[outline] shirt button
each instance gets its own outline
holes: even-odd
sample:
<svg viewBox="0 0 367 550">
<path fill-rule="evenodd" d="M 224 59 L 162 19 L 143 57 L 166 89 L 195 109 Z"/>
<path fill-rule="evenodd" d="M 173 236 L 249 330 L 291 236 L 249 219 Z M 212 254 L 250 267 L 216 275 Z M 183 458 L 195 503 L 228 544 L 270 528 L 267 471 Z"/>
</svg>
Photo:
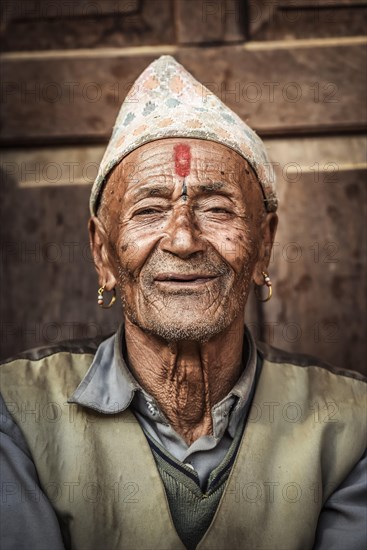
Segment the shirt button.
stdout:
<svg viewBox="0 0 367 550">
<path fill-rule="evenodd" d="M 157 412 L 158 412 L 157 407 L 153 404 L 147 401 L 146 403 L 147 405 L 148 410 L 152 416 L 156 416 Z"/>
</svg>

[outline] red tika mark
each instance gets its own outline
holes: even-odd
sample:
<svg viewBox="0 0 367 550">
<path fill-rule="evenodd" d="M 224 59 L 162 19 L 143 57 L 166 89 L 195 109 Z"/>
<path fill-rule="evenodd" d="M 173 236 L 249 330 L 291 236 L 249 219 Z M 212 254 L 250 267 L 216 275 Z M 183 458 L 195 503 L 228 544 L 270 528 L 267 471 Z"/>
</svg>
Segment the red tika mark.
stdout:
<svg viewBox="0 0 367 550">
<path fill-rule="evenodd" d="M 179 144 L 174 147 L 174 151 L 175 171 L 178 176 L 185 177 L 190 174 L 191 160 L 191 156 L 190 147 L 187 145 Z"/>
</svg>

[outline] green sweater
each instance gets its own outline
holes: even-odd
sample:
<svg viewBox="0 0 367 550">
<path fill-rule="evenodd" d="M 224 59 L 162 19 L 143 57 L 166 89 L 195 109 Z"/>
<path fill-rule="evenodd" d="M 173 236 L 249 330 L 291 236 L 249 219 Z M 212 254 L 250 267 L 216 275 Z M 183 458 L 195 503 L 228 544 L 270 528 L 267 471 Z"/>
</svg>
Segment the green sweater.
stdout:
<svg viewBox="0 0 367 550">
<path fill-rule="evenodd" d="M 159 472 L 165 488 L 172 517 L 177 533 L 188 550 L 194 550 L 211 524 L 221 498 L 237 452 L 243 431 L 243 425 L 240 425 L 229 449 L 223 461 L 210 475 L 205 492 L 201 490 L 198 477 L 188 466 L 179 461 L 164 449 L 161 445 L 146 434 Z"/>
</svg>

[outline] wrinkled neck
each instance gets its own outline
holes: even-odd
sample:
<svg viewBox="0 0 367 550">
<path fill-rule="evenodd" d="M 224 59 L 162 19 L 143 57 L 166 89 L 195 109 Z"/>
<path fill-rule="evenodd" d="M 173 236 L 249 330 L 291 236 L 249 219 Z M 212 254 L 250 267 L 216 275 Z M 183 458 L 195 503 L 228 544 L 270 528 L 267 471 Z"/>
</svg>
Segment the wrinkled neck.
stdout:
<svg viewBox="0 0 367 550">
<path fill-rule="evenodd" d="M 244 325 L 244 316 L 241 315 L 225 330 L 206 342 L 188 341 L 168 342 L 159 337 L 145 332 L 125 318 L 125 335 L 128 360 L 131 371 L 139 383 L 157 402 L 173 428 L 190 444 L 202 435 L 212 435 L 212 425 L 211 408 L 228 394 L 240 376 L 243 368 L 242 361 Z"/>
</svg>

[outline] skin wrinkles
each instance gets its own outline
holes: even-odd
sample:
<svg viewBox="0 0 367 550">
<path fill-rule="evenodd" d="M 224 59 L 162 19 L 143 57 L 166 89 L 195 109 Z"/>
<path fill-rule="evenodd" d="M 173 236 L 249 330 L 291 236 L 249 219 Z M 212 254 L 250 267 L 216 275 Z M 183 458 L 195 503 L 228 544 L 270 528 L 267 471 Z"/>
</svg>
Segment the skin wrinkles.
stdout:
<svg viewBox="0 0 367 550">
<path fill-rule="evenodd" d="M 183 200 L 185 201 L 187 200 L 188 192 L 187 188 L 186 179 L 184 178 L 182 186 L 182 190 L 181 195 Z"/>
<path fill-rule="evenodd" d="M 149 143 L 132 152 L 113 170 L 104 189 L 98 215 L 90 220 L 91 246 L 100 284 L 110 289 L 117 285 L 122 299 L 129 366 L 137 380 L 156 400 L 172 426 L 189 444 L 202 435 L 212 433 L 211 408 L 226 396 L 240 376 L 244 323 L 244 310 L 252 279 L 258 284 L 264 283 L 261 271 L 266 271 L 276 227 L 277 215 L 266 213 L 260 186 L 247 162 L 236 153 L 220 144 L 194 139 L 175 139 L 171 138 Z M 174 146 L 190 147 L 190 174 L 186 176 L 186 201 L 182 200 L 183 178 L 175 172 Z M 194 274 L 198 280 L 189 282 L 180 279 Z"/>
</svg>

